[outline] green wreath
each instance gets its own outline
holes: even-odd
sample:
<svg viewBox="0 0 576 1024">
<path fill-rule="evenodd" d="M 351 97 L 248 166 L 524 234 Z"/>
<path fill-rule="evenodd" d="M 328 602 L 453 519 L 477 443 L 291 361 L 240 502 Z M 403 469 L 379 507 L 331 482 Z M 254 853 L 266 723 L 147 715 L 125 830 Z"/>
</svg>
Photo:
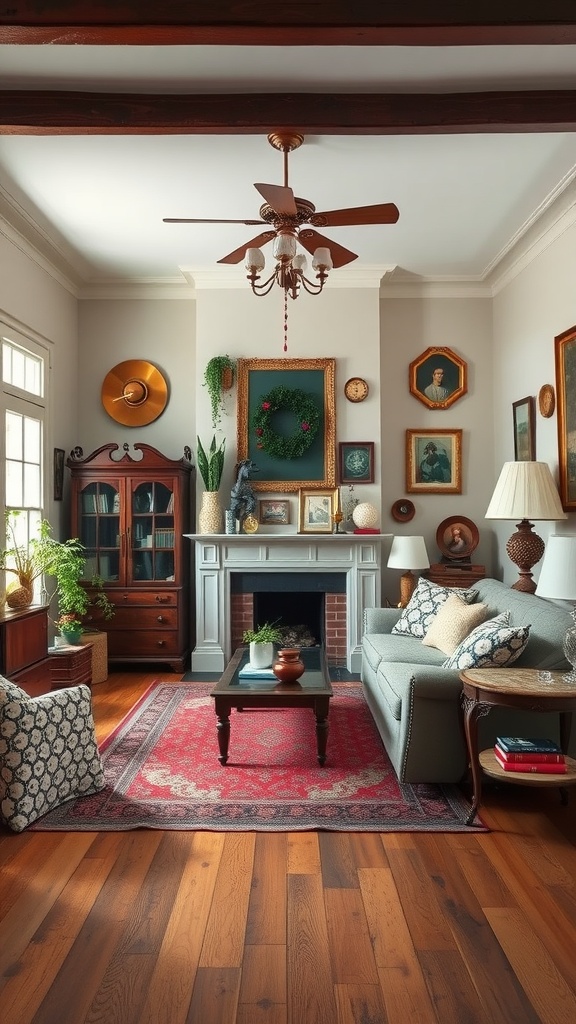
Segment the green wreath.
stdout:
<svg viewBox="0 0 576 1024">
<path fill-rule="evenodd" d="M 312 397 L 301 390 L 278 386 L 261 398 L 259 406 L 253 418 L 253 424 L 256 436 L 256 447 L 273 458 L 282 459 L 293 459 L 301 457 L 310 447 L 318 431 L 320 423 L 320 414 Z M 296 431 L 292 436 L 286 437 L 279 434 L 272 428 L 273 414 L 282 409 L 286 409 L 293 413 L 298 423 Z"/>
</svg>

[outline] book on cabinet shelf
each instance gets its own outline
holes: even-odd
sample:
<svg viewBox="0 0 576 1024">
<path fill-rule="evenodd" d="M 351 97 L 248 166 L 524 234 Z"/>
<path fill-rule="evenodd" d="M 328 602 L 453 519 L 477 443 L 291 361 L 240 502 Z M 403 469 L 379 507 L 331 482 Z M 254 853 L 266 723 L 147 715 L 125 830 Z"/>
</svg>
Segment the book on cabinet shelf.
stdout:
<svg viewBox="0 0 576 1024">
<path fill-rule="evenodd" d="M 494 751 L 497 763 L 506 772 L 511 772 L 535 774 L 550 774 L 559 775 L 566 774 L 567 770 L 567 766 L 565 762 L 561 763 L 557 762 L 525 762 L 507 761 L 502 758 L 498 747 L 494 746 Z"/>
</svg>

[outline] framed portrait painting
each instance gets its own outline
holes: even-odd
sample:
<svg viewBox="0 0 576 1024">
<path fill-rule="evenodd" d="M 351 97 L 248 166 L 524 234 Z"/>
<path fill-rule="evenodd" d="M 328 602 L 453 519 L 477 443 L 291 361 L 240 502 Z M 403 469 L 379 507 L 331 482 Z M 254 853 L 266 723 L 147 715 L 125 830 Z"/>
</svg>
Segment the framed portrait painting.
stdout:
<svg viewBox="0 0 576 1024">
<path fill-rule="evenodd" d="M 303 489 L 299 490 L 299 525 L 298 532 L 315 534 L 320 533 L 331 533 L 333 526 L 333 518 L 338 498 L 338 491 L 333 489 L 320 490 Z"/>
<path fill-rule="evenodd" d="M 237 460 L 251 459 L 257 469 L 250 481 L 254 491 L 296 492 L 303 488 L 333 488 L 336 483 L 335 449 L 335 360 L 331 358 L 312 359 L 239 359 L 237 365 L 238 411 L 237 428 Z"/>
<path fill-rule="evenodd" d="M 535 424 L 535 402 L 534 397 L 530 396 L 513 403 L 514 457 L 515 461 L 534 461 L 536 457 Z"/>
<path fill-rule="evenodd" d="M 368 441 L 366 442 L 339 442 L 338 449 L 338 470 L 339 482 L 343 484 L 368 483 L 374 483 L 374 442 Z"/>
<path fill-rule="evenodd" d="M 408 429 L 406 433 L 406 489 L 407 493 L 462 494 L 462 429 L 414 430 Z"/>
<path fill-rule="evenodd" d="M 559 473 L 559 490 L 563 507 L 566 512 L 576 511 L 576 326 L 555 337 L 555 356 Z"/>
<path fill-rule="evenodd" d="M 55 501 L 59 501 L 63 500 L 64 468 L 65 450 L 58 448 L 54 448 L 53 457 L 53 497 Z"/>
<path fill-rule="evenodd" d="M 411 363 L 409 369 L 409 380 L 410 392 L 419 400 L 430 409 L 442 409 L 450 406 L 467 392 L 467 363 L 448 347 L 430 347 Z"/>
</svg>

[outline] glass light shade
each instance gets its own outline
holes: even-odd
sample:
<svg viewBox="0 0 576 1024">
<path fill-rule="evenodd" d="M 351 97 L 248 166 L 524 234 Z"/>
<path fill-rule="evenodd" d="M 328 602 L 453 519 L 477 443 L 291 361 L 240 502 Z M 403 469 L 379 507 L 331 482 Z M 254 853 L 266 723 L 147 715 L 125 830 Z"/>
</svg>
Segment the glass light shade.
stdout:
<svg viewBox="0 0 576 1024">
<path fill-rule="evenodd" d="M 245 256 L 245 268 L 250 271 L 257 272 L 265 268 L 265 256 L 259 248 L 247 248 Z"/>
<path fill-rule="evenodd" d="M 563 510 L 557 488 L 547 463 L 531 461 L 523 462 L 507 462 L 503 466 L 486 513 L 485 519 L 521 519 L 554 521 L 568 518 Z"/>
<path fill-rule="evenodd" d="M 294 258 L 292 262 L 293 268 L 301 273 L 305 273 L 307 266 L 307 259 L 305 255 L 298 253 Z"/>
<path fill-rule="evenodd" d="M 313 254 L 312 266 L 315 270 L 323 268 L 329 270 L 333 268 L 333 264 L 330 251 L 327 247 L 318 247 Z"/>
<path fill-rule="evenodd" d="M 415 570 L 428 568 L 430 564 L 424 538 L 420 536 L 394 536 L 387 564 L 388 567 L 406 570 Z"/>
<path fill-rule="evenodd" d="M 273 254 L 275 259 L 285 262 L 292 260 L 296 254 L 296 240 L 293 234 L 279 231 L 275 237 L 273 243 Z"/>
</svg>

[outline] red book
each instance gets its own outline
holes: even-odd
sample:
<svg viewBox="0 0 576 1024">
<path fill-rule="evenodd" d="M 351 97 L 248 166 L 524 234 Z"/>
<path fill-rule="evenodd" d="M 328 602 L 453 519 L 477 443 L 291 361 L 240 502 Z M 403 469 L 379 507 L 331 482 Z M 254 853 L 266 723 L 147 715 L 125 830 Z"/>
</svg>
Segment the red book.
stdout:
<svg viewBox="0 0 576 1024">
<path fill-rule="evenodd" d="M 510 752 L 504 751 L 496 742 L 495 750 L 500 758 L 506 762 L 525 763 L 558 763 L 562 764 L 566 761 L 563 753 L 549 753 L 537 752 L 526 753 Z"/>
<path fill-rule="evenodd" d="M 500 755 L 499 749 L 495 747 L 494 751 L 498 764 L 504 771 L 515 772 L 549 774 L 557 774 L 559 775 L 567 773 L 567 767 L 565 763 L 561 763 L 541 762 L 537 763 L 533 762 L 515 762 L 505 761 Z"/>
<path fill-rule="evenodd" d="M 379 529 L 365 528 L 355 528 L 353 532 L 356 534 L 378 534 L 380 533 Z"/>
</svg>

